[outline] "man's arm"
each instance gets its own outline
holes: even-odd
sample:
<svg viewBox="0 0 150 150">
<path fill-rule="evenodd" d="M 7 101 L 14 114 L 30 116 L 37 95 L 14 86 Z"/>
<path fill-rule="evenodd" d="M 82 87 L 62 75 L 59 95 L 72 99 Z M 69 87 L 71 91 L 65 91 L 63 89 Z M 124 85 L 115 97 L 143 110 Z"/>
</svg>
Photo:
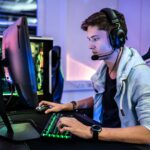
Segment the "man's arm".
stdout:
<svg viewBox="0 0 150 150">
<path fill-rule="evenodd" d="M 41 101 L 39 104 L 39 106 L 44 105 L 51 107 L 44 112 L 47 114 L 53 112 L 65 111 L 69 111 L 73 110 L 73 106 L 74 107 L 72 103 L 71 102 L 63 104 L 61 104 L 53 102 L 45 101 Z M 76 109 L 88 108 L 92 108 L 93 106 L 93 97 L 89 97 L 78 101 L 76 101 L 77 106 L 76 104 Z"/>
<path fill-rule="evenodd" d="M 114 141 L 130 143 L 145 144 L 150 144 L 150 131 L 146 128 L 143 126 L 133 126 L 135 127 L 119 128 L 102 128 L 102 130 L 99 134 L 99 140 L 108 141 Z"/>
<path fill-rule="evenodd" d="M 76 105 L 77 103 L 76 109 L 88 108 L 92 108 L 94 103 L 93 97 L 91 96 L 92 97 L 87 97 L 89 98 L 82 99 L 78 101 L 76 101 Z M 64 108 L 63 110 L 72 110 L 73 108 L 73 107 L 72 103 L 65 103 L 67 104 L 63 104 Z"/>
<path fill-rule="evenodd" d="M 143 126 L 132 126 L 134 127 L 120 128 L 102 128 L 102 130 L 98 135 L 98 139 L 104 141 L 122 142 L 127 143 L 144 144 L 150 144 L 150 131 L 146 128 Z M 77 136 L 86 139 L 91 139 L 93 136 L 93 132 L 92 134 L 91 127 L 89 126 L 87 126 L 78 121 L 77 119 L 68 117 L 62 117 L 59 121 L 58 127 L 60 130 L 61 132 L 68 131 Z M 63 124 L 65 126 L 62 128 L 60 128 Z"/>
</svg>

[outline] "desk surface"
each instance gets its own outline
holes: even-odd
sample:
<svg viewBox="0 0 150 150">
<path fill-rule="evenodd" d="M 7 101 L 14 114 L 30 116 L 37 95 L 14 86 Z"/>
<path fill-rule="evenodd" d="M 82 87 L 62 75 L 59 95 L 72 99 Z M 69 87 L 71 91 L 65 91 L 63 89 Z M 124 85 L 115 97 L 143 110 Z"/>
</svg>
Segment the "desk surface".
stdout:
<svg viewBox="0 0 150 150">
<path fill-rule="evenodd" d="M 32 140 L 30 140 L 23 142 L 14 142 L 8 141 L 2 138 L 0 138 L 0 150 L 9 150 L 7 149 L 15 150 L 46 150 L 58 150 L 62 149 L 69 150 L 81 150 L 79 149 L 85 150 L 83 149 L 90 150 L 108 150 L 112 149 L 119 150 L 150 150 L 150 146 L 149 148 L 147 145 L 142 145 L 130 144 L 115 142 L 108 142 L 96 141 L 79 139 L 73 140 L 67 140 L 45 139 L 41 138 Z M 31 111 L 26 111 L 28 112 L 22 111 L 21 112 L 16 114 L 16 112 L 12 113 L 9 115 L 12 120 L 14 120 L 19 121 L 24 119 L 26 120 L 30 120 L 32 119 L 34 121 L 38 131 L 39 131 L 40 134 L 49 117 L 49 115 L 39 114 L 35 112 Z"/>
</svg>

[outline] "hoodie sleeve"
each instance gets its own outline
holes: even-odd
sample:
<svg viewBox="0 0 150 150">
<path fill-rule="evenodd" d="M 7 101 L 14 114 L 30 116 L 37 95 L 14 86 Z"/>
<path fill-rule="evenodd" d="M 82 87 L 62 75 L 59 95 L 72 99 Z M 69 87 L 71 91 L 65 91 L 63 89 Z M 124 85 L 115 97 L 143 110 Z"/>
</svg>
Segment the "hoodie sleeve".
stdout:
<svg viewBox="0 0 150 150">
<path fill-rule="evenodd" d="M 133 88 L 134 90 L 133 95 L 133 99 L 135 104 L 135 108 L 137 115 L 138 120 L 142 126 L 143 126 L 150 130 L 150 68 L 148 66 L 144 65 L 142 65 L 139 70 L 138 68 L 133 75 L 134 77 L 134 83 Z"/>
</svg>

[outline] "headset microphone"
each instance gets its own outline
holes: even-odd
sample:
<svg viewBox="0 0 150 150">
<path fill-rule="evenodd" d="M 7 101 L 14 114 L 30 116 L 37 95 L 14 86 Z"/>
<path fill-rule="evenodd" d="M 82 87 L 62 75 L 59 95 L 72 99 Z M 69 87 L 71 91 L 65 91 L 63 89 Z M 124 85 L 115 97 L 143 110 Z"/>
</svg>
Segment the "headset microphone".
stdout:
<svg viewBox="0 0 150 150">
<path fill-rule="evenodd" d="M 99 56 L 98 55 L 95 55 L 91 56 L 91 59 L 94 60 L 98 60 L 99 58 Z"/>
<path fill-rule="evenodd" d="M 114 49 L 111 49 L 113 50 L 109 52 L 104 54 L 105 55 L 95 55 L 91 56 L 91 59 L 94 60 L 102 60 L 109 56 L 110 55 L 114 52 Z"/>
</svg>

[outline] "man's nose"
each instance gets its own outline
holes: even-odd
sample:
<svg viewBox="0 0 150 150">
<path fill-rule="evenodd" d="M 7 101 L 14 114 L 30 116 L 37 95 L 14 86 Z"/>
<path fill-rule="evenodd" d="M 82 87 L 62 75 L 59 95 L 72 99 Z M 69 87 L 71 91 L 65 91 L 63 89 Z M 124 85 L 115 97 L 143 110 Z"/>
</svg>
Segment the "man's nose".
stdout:
<svg viewBox="0 0 150 150">
<path fill-rule="evenodd" d="M 93 45 L 91 41 L 89 44 L 89 49 L 92 49 L 90 50 L 95 49 L 95 45 L 94 44 Z"/>
</svg>

